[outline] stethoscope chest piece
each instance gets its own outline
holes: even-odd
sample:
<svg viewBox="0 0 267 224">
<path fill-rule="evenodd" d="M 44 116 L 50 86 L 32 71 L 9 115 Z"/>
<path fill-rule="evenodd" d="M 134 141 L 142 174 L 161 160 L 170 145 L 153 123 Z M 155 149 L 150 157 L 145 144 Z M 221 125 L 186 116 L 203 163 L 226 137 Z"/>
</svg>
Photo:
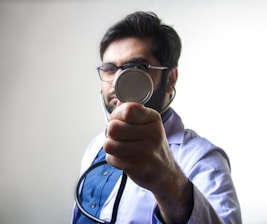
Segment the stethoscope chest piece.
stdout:
<svg viewBox="0 0 267 224">
<path fill-rule="evenodd" d="M 144 104 L 150 99 L 153 93 L 153 82 L 151 78 L 147 73 L 142 70 L 138 69 L 130 68 L 122 71 L 118 76 L 115 82 L 115 89 L 116 95 L 121 102 L 135 102 L 139 103 Z"/>
</svg>

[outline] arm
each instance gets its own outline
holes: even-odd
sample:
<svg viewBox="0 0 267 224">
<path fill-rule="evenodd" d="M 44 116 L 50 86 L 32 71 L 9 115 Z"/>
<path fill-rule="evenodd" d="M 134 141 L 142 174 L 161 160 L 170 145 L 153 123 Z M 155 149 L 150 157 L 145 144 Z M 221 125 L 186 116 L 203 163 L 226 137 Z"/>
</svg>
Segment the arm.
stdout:
<svg viewBox="0 0 267 224">
<path fill-rule="evenodd" d="M 193 184 L 193 189 L 194 205 L 192 213 L 188 223 L 236 223 L 241 224 L 242 222 L 240 208 L 231 175 L 230 170 L 230 166 L 228 158 L 224 151 L 213 145 L 208 141 L 200 137 L 195 133 L 188 129 L 185 134 L 184 141 L 180 149 L 174 151 L 177 153 L 173 155 L 178 159 L 178 163 L 186 175 Z M 155 212 L 155 223 L 162 223 L 159 212 Z"/>
<path fill-rule="evenodd" d="M 193 224 L 200 223 L 212 224 L 215 223 L 225 223 L 220 217 L 202 193 L 193 185 L 192 184 L 193 188 L 194 206 L 189 218 L 185 221 L 183 223 Z M 153 224 L 163 224 L 167 223 L 162 217 L 161 213 L 158 207 L 156 207 L 153 219 Z M 234 223 L 238 223 L 240 224 L 242 222 L 232 222 Z M 225 222 L 228 223 L 230 222 Z"/>
</svg>

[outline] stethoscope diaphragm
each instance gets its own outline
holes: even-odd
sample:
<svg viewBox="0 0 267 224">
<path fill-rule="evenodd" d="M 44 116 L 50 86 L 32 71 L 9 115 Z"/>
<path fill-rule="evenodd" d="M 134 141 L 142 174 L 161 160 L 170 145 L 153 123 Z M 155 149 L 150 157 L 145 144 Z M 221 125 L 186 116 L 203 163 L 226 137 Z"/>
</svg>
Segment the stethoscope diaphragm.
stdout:
<svg viewBox="0 0 267 224">
<path fill-rule="evenodd" d="M 135 102 L 139 103 L 144 104 L 150 99 L 153 93 L 153 82 L 150 76 L 145 71 L 138 69 L 133 68 L 129 68 L 122 71 L 118 76 L 115 81 L 115 92 L 118 99 L 122 102 Z"/>
</svg>

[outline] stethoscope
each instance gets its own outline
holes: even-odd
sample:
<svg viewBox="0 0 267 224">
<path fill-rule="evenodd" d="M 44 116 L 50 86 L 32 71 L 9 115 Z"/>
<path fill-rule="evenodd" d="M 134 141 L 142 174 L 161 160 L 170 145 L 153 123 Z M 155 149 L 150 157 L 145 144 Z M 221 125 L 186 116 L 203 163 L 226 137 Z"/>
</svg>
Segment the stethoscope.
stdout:
<svg viewBox="0 0 267 224">
<path fill-rule="evenodd" d="M 122 71 L 115 81 L 115 89 L 116 95 L 121 102 L 136 102 L 144 104 L 150 99 L 153 93 L 153 82 L 149 75 L 145 72 L 139 69 L 128 68 Z M 98 224 L 115 224 L 117 217 L 118 209 L 119 205 L 127 180 L 127 175 L 123 171 L 120 185 L 114 203 L 112 212 L 111 221 L 107 222 L 94 216 L 87 211 L 82 204 L 80 195 L 82 188 L 82 184 L 89 173 L 93 170 L 102 165 L 107 164 L 107 161 L 101 161 L 90 166 L 83 174 L 79 179 L 76 186 L 75 195 L 75 201 L 78 209 L 84 216 Z M 102 92 L 100 92 L 100 98 L 103 111 L 104 111 L 106 122 L 110 119 L 108 117 L 109 115 L 105 107 Z M 174 93 L 169 103 L 163 108 L 167 108 L 173 100 L 176 92 L 173 86 Z M 127 86 L 131 86 L 131 89 L 127 88 Z M 135 82 L 135 86 L 131 85 Z"/>
</svg>

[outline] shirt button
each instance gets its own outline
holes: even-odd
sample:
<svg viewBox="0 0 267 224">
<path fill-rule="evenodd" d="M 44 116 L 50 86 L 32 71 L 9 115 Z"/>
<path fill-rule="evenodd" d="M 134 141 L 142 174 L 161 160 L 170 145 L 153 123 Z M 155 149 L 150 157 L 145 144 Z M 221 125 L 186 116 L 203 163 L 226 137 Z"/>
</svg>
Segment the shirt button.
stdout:
<svg viewBox="0 0 267 224">
<path fill-rule="evenodd" d="M 104 170 L 102 174 L 104 175 L 102 176 L 107 176 L 108 175 L 108 171 L 106 170 L 105 171 Z"/>
<path fill-rule="evenodd" d="M 91 208 L 95 208 L 96 207 L 96 203 L 94 202 L 91 203 Z"/>
</svg>

